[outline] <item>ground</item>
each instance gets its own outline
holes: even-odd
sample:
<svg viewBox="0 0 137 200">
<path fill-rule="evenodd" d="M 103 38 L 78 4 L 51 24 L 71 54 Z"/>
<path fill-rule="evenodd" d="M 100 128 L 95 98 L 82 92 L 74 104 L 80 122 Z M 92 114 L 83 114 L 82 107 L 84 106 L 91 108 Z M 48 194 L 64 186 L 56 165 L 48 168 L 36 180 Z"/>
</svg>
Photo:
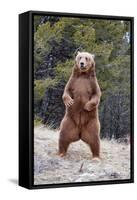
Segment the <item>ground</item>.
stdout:
<svg viewBox="0 0 137 200">
<path fill-rule="evenodd" d="M 103 180 L 130 179 L 130 144 L 118 143 L 112 139 L 111 141 L 105 140 L 101 140 L 101 152 L 102 160 L 99 162 L 91 160 L 92 155 L 90 151 L 88 146 L 84 142 L 80 141 L 70 144 L 66 157 L 62 158 L 57 155 L 59 131 L 51 130 L 43 126 L 38 126 L 40 127 L 35 127 L 34 132 L 34 185 L 41 184 L 66 183 L 77 182 L 99 181 Z"/>
</svg>

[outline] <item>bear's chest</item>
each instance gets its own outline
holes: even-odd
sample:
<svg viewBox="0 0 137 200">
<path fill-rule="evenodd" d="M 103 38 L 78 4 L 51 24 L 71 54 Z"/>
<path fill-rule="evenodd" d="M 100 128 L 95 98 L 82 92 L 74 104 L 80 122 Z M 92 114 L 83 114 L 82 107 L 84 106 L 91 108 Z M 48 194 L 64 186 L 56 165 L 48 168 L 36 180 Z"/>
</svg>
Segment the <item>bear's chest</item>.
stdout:
<svg viewBox="0 0 137 200">
<path fill-rule="evenodd" d="M 88 100 L 90 97 L 91 99 L 92 91 L 92 85 L 91 80 L 84 78 L 77 78 L 79 79 L 75 79 L 75 81 L 73 83 L 71 90 L 73 98 L 76 99 L 83 100 L 81 99 L 85 100 L 83 99 Z"/>
</svg>

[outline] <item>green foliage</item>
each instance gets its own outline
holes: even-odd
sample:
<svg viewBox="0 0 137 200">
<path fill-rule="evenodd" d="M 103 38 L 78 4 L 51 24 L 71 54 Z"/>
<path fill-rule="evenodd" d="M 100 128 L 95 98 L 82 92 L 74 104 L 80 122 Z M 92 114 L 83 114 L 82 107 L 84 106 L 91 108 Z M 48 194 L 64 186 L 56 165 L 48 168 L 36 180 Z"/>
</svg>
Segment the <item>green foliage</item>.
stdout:
<svg viewBox="0 0 137 200">
<path fill-rule="evenodd" d="M 34 83 L 34 101 L 37 101 L 35 102 L 42 100 L 42 99 L 44 96 L 46 89 L 50 87 L 54 87 L 57 83 L 56 79 L 46 78 L 48 79 L 42 80 L 35 80 Z"/>
<path fill-rule="evenodd" d="M 111 94 L 119 93 L 130 94 L 130 45 L 129 41 L 130 31 L 130 23 L 127 21 L 114 20 L 92 19 L 81 18 L 61 17 L 57 20 L 52 19 L 53 24 L 49 21 L 40 25 L 40 16 L 36 16 L 34 19 L 34 68 L 36 72 L 44 62 L 45 55 L 49 55 L 54 53 L 57 62 L 53 65 L 55 73 L 55 77 L 49 77 L 44 80 L 35 80 L 34 95 L 36 101 L 40 101 L 43 97 L 47 88 L 54 87 L 62 81 L 67 82 L 72 70 L 74 63 L 74 51 L 69 49 L 67 55 L 65 59 L 61 60 L 62 56 L 64 56 L 64 48 L 67 49 L 67 46 L 64 45 L 64 40 L 71 44 L 74 49 L 80 48 L 83 51 L 87 51 L 91 53 L 95 54 L 96 69 L 97 75 L 101 89 L 103 93 L 102 99 L 106 98 Z M 55 48 L 57 45 L 62 49 L 60 57 L 56 57 Z"/>
<path fill-rule="evenodd" d="M 40 49 L 44 51 L 45 54 L 46 52 L 51 50 L 51 45 L 50 47 L 49 41 L 53 40 L 53 39 L 59 42 L 61 38 L 61 29 L 63 25 L 57 22 L 54 26 L 51 26 L 49 21 L 45 24 L 39 25 L 39 27 L 37 31 L 34 36 L 35 47 L 36 49 Z"/>
<path fill-rule="evenodd" d="M 113 67 L 111 67 L 110 72 L 111 72 L 111 76 L 112 86 L 114 90 L 112 91 L 115 92 L 117 91 L 122 92 L 126 94 L 129 94 L 130 92 L 130 56 L 128 55 L 120 55 L 122 56 L 118 56 L 112 63 Z"/>
<path fill-rule="evenodd" d="M 36 32 L 34 34 L 34 70 L 36 70 L 42 63 L 44 56 L 49 53 L 52 49 L 52 47 L 51 42 L 53 41 L 57 43 L 61 43 L 61 39 L 65 38 L 69 39 L 71 37 L 70 41 L 71 39 L 72 41 L 72 36 L 75 31 L 75 27 L 74 24 L 80 19 L 74 18 L 69 18 L 63 17 L 58 21 L 54 24 L 52 26 L 50 22 L 45 22 L 47 23 L 38 26 L 37 23 L 39 19 L 39 18 L 36 17 L 36 19 L 34 19 L 34 27 L 38 27 Z M 70 53 L 72 53 L 71 51 Z"/>
<path fill-rule="evenodd" d="M 71 60 L 66 60 L 66 62 L 64 63 L 58 63 L 58 65 L 56 67 L 56 75 L 55 80 L 58 81 L 64 80 L 64 81 L 68 80 L 71 74 L 73 65 L 74 65 L 74 60 L 70 59 Z"/>
<path fill-rule="evenodd" d="M 40 22 L 41 17 L 42 16 L 36 15 L 34 17 L 34 32 L 36 32 Z"/>
<path fill-rule="evenodd" d="M 34 119 L 34 126 L 39 126 L 42 122 L 41 118 L 37 117 Z"/>
<path fill-rule="evenodd" d="M 92 52 L 94 48 L 95 40 L 95 29 L 93 28 L 91 23 L 88 25 L 86 25 L 80 24 L 75 27 L 76 28 L 76 32 L 75 32 L 73 37 L 75 42 L 76 42 L 77 46 L 80 46 L 87 51 Z"/>
</svg>

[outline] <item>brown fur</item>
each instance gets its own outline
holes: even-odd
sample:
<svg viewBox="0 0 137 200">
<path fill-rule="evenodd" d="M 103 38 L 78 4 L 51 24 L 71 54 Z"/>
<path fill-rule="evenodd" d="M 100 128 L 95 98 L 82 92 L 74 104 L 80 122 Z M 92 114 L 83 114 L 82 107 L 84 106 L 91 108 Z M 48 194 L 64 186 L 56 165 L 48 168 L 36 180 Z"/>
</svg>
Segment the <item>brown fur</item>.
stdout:
<svg viewBox="0 0 137 200">
<path fill-rule="evenodd" d="M 100 157 L 100 139 L 99 135 L 100 131 L 100 125 L 98 115 L 98 106 L 100 101 L 101 93 L 97 80 L 95 73 L 95 63 L 93 58 L 91 54 L 84 52 L 78 54 L 76 58 L 76 62 L 69 80 L 64 90 L 63 99 L 64 103 L 66 106 L 66 110 L 65 115 L 61 123 L 60 128 L 59 148 L 59 152 L 60 156 L 64 156 L 66 154 L 69 144 L 76 141 L 80 139 L 87 143 L 92 151 L 93 157 Z M 85 67 L 83 71 L 80 68 L 80 63 L 83 58 Z"/>
</svg>

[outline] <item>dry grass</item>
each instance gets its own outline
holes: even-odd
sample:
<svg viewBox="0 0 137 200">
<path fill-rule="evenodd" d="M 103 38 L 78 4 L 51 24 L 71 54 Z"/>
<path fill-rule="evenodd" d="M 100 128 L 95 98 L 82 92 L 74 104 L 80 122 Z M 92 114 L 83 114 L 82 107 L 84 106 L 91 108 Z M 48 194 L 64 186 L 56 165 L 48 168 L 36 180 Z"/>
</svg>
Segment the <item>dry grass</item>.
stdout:
<svg viewBox="0 0 137 200">
<path fill-rule="evenodd" d="M 111 140 L 112 141 L 102 140 L 101 143 L 101 154 L 103 158 L 100 162 L 96 162 L 91 159 L 92 155 L 88 146 L 84 142 L 80 141 L 73 143 L 69 146 L 68 152 L 65 158 L 61 158 L 57 155 L 58 145 L 58 139 L 59 135 L 58 131 L 54 131 L 46 128 L 42 126 L 35 127 L 34 134 L 34 184 L 46 184 L 76 182 L 100 181 L 103 180 L 130 179 L 130 145 L 120 144 L 115 141 Z"/>
</svg>

